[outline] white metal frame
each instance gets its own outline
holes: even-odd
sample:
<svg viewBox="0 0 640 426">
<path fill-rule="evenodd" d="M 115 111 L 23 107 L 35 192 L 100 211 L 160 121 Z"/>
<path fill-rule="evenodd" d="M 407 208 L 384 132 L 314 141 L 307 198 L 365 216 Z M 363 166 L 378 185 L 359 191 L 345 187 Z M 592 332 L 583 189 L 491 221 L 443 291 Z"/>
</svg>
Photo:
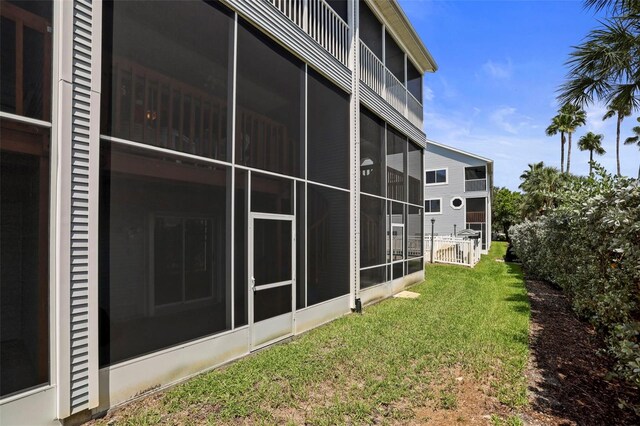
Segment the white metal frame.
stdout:
<svg viewBox="0 0 640 426">
<path fill-rule="evenodd" d="M 296 220 L 295 215 L 277 214 L 269 213 L 249 212 L 248 277 L 248 322 L 250 333 L 250 349 L 255 350 L 291 336 L 294 332 L 294 328 L 296 301 Z M 291 279 L 275 283 L 271 283 L 255 286 L 254 267 L 254 233 L 256 220 L 264 220 L 289 222 L 291 227 Z M 291 311 L 287 314 L 269 318 L 258 322 L 254 322 L 255 296 L 255 292 L 290 285 L 291 285 Z M 280 323 L 283 315 L 291 316 L 289 321 L 290 327 L 286 333 L 278 334 L 281 330 L 273 330 L 273 326 L 269 329 L 269 320 L 274 326 Z M 260 323 L 271 331 L 269 334 L 270 338 L 264 341 L 260 340 L 255 325 Z M 294 207 L 295 205 L 295 186 L 292 184 L 294 191 Z"/>
<path fill-rule="evenodd" d="M 447 185 L 449 182 L 449 172 L 448 167 L 443 167 L 441 168 L 429 169 L 425 169 L 424 172 L 424 178 L 425 186 L 436 186 Z M 426 174 L 428 172 L 436 172 L 436 177 L 437 175 L 437 171 L 441 171 L 439 170 L 445 170 L 446 174 L 446 177 L 445 182 L 441 182 L 427 183 Z"/>
</svg>

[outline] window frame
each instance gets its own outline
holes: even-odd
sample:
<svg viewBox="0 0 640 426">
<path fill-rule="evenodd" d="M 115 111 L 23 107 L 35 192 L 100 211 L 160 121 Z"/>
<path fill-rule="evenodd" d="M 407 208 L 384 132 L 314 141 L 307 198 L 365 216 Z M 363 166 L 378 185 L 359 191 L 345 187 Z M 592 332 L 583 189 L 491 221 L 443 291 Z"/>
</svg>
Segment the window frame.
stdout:
<svg viewBox="0 0 640 426">
<path fill-rule="evenodd" d="M 466 205 L 465 200 L 463 197 L 459 196 L 455 196 L 451 198 L 450 203 L 450 207 L 455 210 L 459 210 L 463 208 L 463 206 L 466 210 Z M 458 200 L 458 198 L 461 202 L 460 206 L 454 206 L 454 200 Z"/>
<path fill-rule="evenodd" d="M 439 215 L 443 214 L 443 212 L 442 197 L 436 197 L 432 198 L 427 198 L 425 199 L 424 212 L 425 215 Z M 427 211 L 426 204 L 427 201 L 431 202 L 432 201 L 436 201 L 437 199 L 440 203 L 440 210 L 437 212 Z M 431 209 L 431 204 L 430 207 Z"/>
<path fill-rule="evenodd" d="M 441 167 L 443 168 L 425 169 L 425 186 L 431 186 L 446 185 L 450 182 L 448 182 L 449 172 L 448 167 Z M 427 183 L 427 173 L 430 172 L 435 172 L 437 178 L 437 172 L 443 170 L 444 170 L 446 174 L 445 181 L 441 182 Z"/>
</svg>

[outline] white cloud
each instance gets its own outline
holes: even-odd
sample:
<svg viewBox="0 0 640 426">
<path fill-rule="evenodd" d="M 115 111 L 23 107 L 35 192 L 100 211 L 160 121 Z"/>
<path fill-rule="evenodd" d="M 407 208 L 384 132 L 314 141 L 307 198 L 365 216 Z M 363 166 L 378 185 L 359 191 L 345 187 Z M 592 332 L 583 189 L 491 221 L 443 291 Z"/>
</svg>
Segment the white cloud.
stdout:
<svg viewBox="0 0 640 426">
<path fill-rule="evenodd" d="M 491 121 L 496 125 L 502 130 L 512 134 L 517 134 L 518 132 L 517 127 L 512 124 L 515 119 L 516 108 L 510 107 L 503 107 L 505 108 L 500 108 L 492 113 L 490 116 Z"/>
<path fill-rule="evenodd" d="M 424 100 L 429 102 L 433 100 L 434 98 L 434 93 L 432 89 L 426 86 L 424 86 L 423 98 Z"/>
<path fill-rule="evenodd" d="M 488 75 L 496 79 L 507 79 L 511 77 L 513 68 L 512 63 L 509 58 L 505 63 L 500 63 L 489 60 L 482 65 L 482 70 Z"/>
</svg>

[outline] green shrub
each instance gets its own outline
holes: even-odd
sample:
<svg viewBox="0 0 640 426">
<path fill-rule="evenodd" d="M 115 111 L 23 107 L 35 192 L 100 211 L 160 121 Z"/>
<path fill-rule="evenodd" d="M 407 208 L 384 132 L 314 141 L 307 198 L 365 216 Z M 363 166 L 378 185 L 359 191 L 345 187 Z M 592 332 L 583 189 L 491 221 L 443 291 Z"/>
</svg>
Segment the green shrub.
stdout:
<svg viewBox="0 0 640 426">
<path fill-rule="evenodd" d="M 535 221 L 527 221 L 511 228 L 510 233 L 515 250 L 528 274 L 553 283 L 561 287 L 569 297 L 573 307 L 579 316 L 590 321 L 605 338 L 608 352 L 617 361 L 612 373 L 640 387 L 640 186 L 636 180 L 622 177 L 613 177 L 599 170 L 597 178 L 584 178 L 572 177 L 566 180 L 559 192 L 559 205 Z"/>
</svg>

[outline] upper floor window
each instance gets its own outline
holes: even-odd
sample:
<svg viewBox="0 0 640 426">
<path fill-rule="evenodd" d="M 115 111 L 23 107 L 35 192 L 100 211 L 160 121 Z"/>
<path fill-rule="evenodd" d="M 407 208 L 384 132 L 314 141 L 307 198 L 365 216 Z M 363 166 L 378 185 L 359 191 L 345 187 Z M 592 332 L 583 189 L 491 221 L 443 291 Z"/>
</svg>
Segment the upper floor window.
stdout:
<svg viewBox="0 0 640 426">
<path fill-rule="evenodd" d="M 447 176 L 448 172 L 446 168 L 442 169 L 426 170 L 426 179 L 425 181 L 426 185 L 444 184 L 448 183 Z"/>
<path fill-rule="evenodd" d="M 473 167 L 465 167 L 465 191 L 485 191 L 487 186 L 486 183 L 486 166 L 475 166 Z"/>
</svg>

